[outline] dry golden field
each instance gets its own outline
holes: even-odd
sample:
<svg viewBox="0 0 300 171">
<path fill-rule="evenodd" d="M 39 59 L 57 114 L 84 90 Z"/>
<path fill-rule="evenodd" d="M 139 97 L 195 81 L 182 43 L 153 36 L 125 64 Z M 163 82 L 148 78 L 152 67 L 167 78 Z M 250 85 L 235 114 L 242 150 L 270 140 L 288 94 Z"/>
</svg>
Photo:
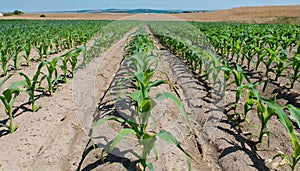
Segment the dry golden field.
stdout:
<svg viewBox="0 0 300 171">
<path fill-rule="evenodd" d="M 299 21 L 300 15 L 300 5 L 295 5 L 293 6 L 273 6 L 251 7 L 242 7 L 225 10 L 221 10 L 209 12 L 188 13 L 174 14 L 141 14 L 135 15 L 135 19 L 163 20 L 168 16 L 167 18 L 171 17 L 177 18 L 188 21 L 235 21 L 240 22 L 263 23 L 270 23 L 283 20 L 281 18 L 292 18 L 297 21 Z M 30 19 L 53 20 L 107 20 L 132 19 L 133 14 L 115 13 L 104 13 L 94 14 L 72 13 L 46 13 L 46 17 L 42 18 L 40 17 L 41 13 L 31 13 L 18 16 L 12 16 L 0 17 L 3 19 Z"/>
</svg>

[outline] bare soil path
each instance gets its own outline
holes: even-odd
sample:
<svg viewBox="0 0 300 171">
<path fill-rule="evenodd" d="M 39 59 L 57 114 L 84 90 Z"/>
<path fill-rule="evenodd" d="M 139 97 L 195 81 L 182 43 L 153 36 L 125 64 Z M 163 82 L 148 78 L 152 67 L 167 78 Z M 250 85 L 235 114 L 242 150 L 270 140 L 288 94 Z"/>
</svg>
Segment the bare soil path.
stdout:
<svg viewBox="0 0 300 171">
<path fill-rule="evenodd" d="M 194 136 L 190 134 L 189 130 L 179 110 L 171 100 L 165 100 L 167 101 L 158 102 L 158 107 L 154 109 L 153 113 L 157 119 L 155 124 L 157 128 L 166 130 L 170 132 L 180 141 L 182 145 L 188 152 L 192 154 L 195 159 L 196 160 L 191 162 L 192 170 L 211 170 L 211 163 L 208 162 L 201 159 L 201 152 L 199 152 Z M 138 159 L 132 155 L 132 152 L 138 152 L 139 148 L 134 146 L 136 142 L 126 139 L 109 155 L 104 157 L 102 162 L 96 154 L 90 151 L 93 145 L 89 144 L 83 157 L 80 169 L 84 170 L 88 170 L 92 168 L 96 170 L 106 170 L 110 171 L 121 170 L 136 170 L 136 164 Z M 109 89 L 109 93 L 100 101 L 98 114 L 96 113 L 95 118 L 110 116 L 131 117 L 130 104 L 123 101 L 118 101 L 118 93 L 126 91 L 130 91 L 130 87 L 127 82 L 120 85 L 122 78 L 128 78 L 130 68 L 128 68 L 128 59 L 125 59 L 117 72 Z M 187 164 L 186 157 L 179 149 L 161 141 L 157 141 L 158 160 L 155 160 L 154 156 L 150 157 L 150 160 L 153 164 L 156 170 L 187 170 Z M 97 143 L 97 146 L 103 148 L 106 143 L 114 138 L 123 126 L 117 123 L 113 122 L 92 130 L 98 134 L 94 135 L 94 139 Z M 161 49 L 157 49 L 157 54 L 160 58 L 159 65 L 159 70 L 167 73 L 168 77 L 158 75 L 154 76 L 158 79 L 171 79 L 172 85 L 178 79 L 171 70 L 175 68 L 169 67 L 175 64 L 161 57 L 166 53 L 161 53 Z M 179 95 L 179 90 L 172 90 L 166 85 L 152 91 L 151 94 L 156 94 L 157 92 L 170 91 L 174 94 L 177 92 L 180 98 L 189 99 L 192 94 L 186 95 Z M 175 66 L 183 68 L 180 72 L 185 72 L 184 68 L 185 64 L 181 63 Z M 153 129 L 154 125 L 152 122 L 149 127 Z M 100 149 L 97 149 L 99 154 Z M 190 72 L 186 74 L 189 76 Z"/>
</svg>

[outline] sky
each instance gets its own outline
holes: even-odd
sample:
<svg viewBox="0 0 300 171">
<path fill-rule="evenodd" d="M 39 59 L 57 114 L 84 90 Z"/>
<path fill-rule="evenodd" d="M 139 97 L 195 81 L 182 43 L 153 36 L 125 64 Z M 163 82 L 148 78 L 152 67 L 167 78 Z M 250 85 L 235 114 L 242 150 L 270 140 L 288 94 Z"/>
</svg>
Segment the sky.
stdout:
<svg viewBox="0 0 300 171">
<path fill-rule="evenodd" d="M 169 9 L 192 10 L 207 10 L 226 9 L 243 6 L 252 6 L 275 5 L 300 5 L 300 0 L 205 0 L 207 1 L 201 0 L 0 0 L 0 12 L 7 12 L 16 10 L 20 10 L 24 12 L 57 11 L 79 10 L 84 9 L 105 9 L 109 8 L 130 9 L 142 8 L 155 9 Z"/>
</svg>

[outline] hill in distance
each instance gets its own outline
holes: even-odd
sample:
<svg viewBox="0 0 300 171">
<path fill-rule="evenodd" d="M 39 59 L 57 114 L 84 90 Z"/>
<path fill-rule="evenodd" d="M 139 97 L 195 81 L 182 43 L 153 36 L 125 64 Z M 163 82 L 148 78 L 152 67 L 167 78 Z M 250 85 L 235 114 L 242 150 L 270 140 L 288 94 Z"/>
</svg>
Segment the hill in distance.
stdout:
<svg viewBox="0 0 300 171">
<path fill-rule="evenodd" d="M 54 13 L 126 13 L 130 14 L 147 13 L 165 14 L 178 13 L 184 13 L 201 12 L 209 12 L 206 10 L 165 10 L 147 9 L 98 9 L 94 10 L 84 10 L 66 11 L 54 11 Z M 51 13 L 53 13 L 52 11 Z"/>
</svg>

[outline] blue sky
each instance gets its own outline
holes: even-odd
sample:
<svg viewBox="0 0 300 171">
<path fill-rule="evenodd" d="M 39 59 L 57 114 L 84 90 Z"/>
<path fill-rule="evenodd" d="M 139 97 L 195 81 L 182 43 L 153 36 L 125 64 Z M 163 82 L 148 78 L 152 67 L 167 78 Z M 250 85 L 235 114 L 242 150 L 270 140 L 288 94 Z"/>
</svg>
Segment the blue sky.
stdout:
<svg viewBox="0 0 300 171">
<path fill-rule="evenodd" d="M 202 10 L 225 9 L 242 6 L 251 6 L 274 5 L 300 5 L 300 0 L 211 0 L 207 1 L 201 0 L 0 0 L 0 11 L 5 12 L 12 11 L 16 9 L 26 12 L 51 11 L 69 10 L 90 9 L 100 9 L 115 8 L 128 9 L 141 8 L 164 9 L 172 9 L 195 10 Z"/>
</svg>

